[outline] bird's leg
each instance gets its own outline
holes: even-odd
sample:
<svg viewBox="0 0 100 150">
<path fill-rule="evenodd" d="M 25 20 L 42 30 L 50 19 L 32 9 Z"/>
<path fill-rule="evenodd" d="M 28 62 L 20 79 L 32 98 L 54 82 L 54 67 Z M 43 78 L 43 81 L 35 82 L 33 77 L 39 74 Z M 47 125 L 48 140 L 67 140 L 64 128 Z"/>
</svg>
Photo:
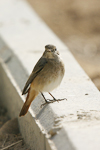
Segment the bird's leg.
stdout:
<svg viewBox="0 0 100 150">
<path fill-rule="evenodd" d="M 49 92 L 48 92 L 53 98 L 53 103 L 55 101 L 59 101 L 57 102 L 64 100 L 68 100 L 65 98 L 61 99 L 57 99 Z M 50 99 L 49 101 L 51 101 Z"/>
<path fill-rule="evenodd" d="M 42 104 L 41 107 L 47 104 L 48 103 L 53 103 L 55 101 L 50 100 L 52 101 L 47 101 L 47 100 L 41 91 L 41 94 L 43 97 L 45 101 L 46 102 Z"/>
<path fill-rule="evenodd" d="M 55 102 L 56 100 L 56 98 L 49 92 L 48 92 L 52 97 Z"/>
<path fill-rule="evenodd" d="M 41 93 L 41 94 L 43 97 L 45 101 L 46 102 L 42 104 L 41 107 L 47 104 L 52 103 L 57 101 L 58 102 L 64 100 L 68 100 L 66 98 L 62 99 L 57 99 L 49 92 L 48 92 L 53 98 L 53 100 L 47 99 L 49 100 L 46 99 L 42 92 Z"/>
<path fill-rule="evenodd" d="M 41 94 L 43 97 L 46 103 L 48 103 L 48 102 L 42 92 L 41 93 Z"/>
</svg>

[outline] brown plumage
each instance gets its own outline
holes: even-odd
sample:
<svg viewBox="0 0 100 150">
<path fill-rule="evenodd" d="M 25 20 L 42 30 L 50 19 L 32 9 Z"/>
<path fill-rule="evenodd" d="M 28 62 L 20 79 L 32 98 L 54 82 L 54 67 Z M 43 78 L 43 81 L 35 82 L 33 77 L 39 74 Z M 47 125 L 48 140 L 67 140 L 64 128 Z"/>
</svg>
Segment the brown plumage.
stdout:
<svg viewBox="0 0 100 150">
<path fill-rule="evenodd" d="M 26 114 L 31 103 L 39 93 L 40 91 L 42 94 L 43 97 L 43 94 L 42 92 L 49 92 L 56 88 L 61 82 L 62 79 L 64 75 L 65 70 L 64 69 L 64 65 L 62 61 L 59 56 L 59 52 L 57 50 L 55 46 L 51 45 L 46 45 L 45 48 L 45 50 L 42 56 L 36 64 L 31 74 L 28 79 L 22 92 L 22 95 L 28 93 L 26 99 L 26 100 L 22 108 L 19 116 L 22 116 Z M 56 99 L 52 96 L 55 101 Z M 46 98 L 45 101 L 47 102 Z"/>
<path fill-rule="evenodd" d="M 29 107 L 31 104 L 31 103 L 35 98 L 38 94 L 38 92 L 34 90 L 30 90 L 32 89 L 30 87 L 27 95 L 26 100 L 23 106 L 19 115 L 20 116 L 24 116 L 27 112 L 29 108 Z"/>
</svg>

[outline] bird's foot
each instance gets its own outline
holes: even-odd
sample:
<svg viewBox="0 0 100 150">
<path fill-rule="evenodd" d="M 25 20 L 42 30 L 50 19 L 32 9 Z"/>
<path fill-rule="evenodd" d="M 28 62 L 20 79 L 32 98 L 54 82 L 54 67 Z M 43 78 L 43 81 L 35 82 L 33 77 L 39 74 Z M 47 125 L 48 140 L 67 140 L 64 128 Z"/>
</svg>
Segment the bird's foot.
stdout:
<svg viewBox="0 0 100 150">
<path fill-rule="evenodd" d="M 57 102 L 65 100 L 68 100 L 65 98 L 61 99 L 53 99 L 54 103 L 56 100 Z"/>
<path fill-rule="evenodd" d="M 49 100 L 49 99 L 45 101 L 46 102 L 42 104 L 41 107 L 45 106 L 47 104 L 55 102 L 54 100 Z"/>
<path fill-rule="evenodd" d="M 68 100 L 66 98 L 60 99 L 56 99 L 54 98 L 53 100 L 47 99 L 46 102 L 41 105 L 41 107 L 46 106 L 44 105 L 48 104 L 61 101 L 64 100 Z"/>
</svg>

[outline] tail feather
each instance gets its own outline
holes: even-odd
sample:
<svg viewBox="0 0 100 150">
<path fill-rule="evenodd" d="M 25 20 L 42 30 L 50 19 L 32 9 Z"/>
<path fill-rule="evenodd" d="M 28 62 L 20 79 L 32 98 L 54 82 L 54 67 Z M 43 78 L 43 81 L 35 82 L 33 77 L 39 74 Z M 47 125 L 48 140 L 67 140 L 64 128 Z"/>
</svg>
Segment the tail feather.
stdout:
<svg viewBox="0 0 100 150">
<path fill-rule="evenodd" d="M 38 92 L 34 90 L 32 92 L 31 89 L 29 89 L 26 99 L 26 100 L 23 106 L 19 115 L 19 117 L 24 116 L 26 114 L 28 110 L 30 105 L 31 105 L 31 103 L 35 98 L 38 94 Z"/>
<path fill-rule="evenodd" d="M 27 106 L 26 101 L 23 106 L 19 115 L 19 117 L 24 116 L 27 112 L 31 103 L 28 105 Z"/>
</svg>

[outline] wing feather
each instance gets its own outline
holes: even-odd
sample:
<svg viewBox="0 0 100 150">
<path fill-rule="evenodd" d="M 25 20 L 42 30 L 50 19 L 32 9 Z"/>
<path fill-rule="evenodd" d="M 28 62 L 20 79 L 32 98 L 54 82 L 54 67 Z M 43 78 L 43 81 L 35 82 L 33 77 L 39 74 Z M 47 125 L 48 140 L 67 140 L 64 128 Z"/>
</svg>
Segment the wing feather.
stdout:
<svg viewBox="0 0 100 150">
<path fill-rule="evenodd" d="M 28 92 L 29 88 L 30 85 L 35 78 L 38 74 L 44 67 L 47 62 L 47 59 L 42 57 L 41 57 L 37 63 L 36 64 L 33 70 L 26 83 L 22 92 L 22 95 L 26 94 Z"/>
</svg>

